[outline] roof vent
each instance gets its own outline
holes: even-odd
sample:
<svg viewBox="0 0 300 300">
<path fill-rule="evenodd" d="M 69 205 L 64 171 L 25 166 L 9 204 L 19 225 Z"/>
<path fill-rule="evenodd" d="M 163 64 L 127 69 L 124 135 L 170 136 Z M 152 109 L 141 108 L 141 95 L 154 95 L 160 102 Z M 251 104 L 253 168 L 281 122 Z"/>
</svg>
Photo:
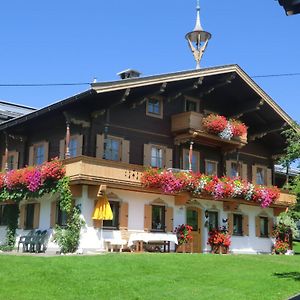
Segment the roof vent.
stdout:
<svg viewBox="0 0 300 300">
<path fill-rule="evenodd" d="M 122 71 L 116 74 L 119 75 L 122 80 L 125 79 L 133 78 L 137 78 L 140 77 L 141 73 L 139 71 L 131 69 L 127 69 L 127 70 Z"/>
</svg>

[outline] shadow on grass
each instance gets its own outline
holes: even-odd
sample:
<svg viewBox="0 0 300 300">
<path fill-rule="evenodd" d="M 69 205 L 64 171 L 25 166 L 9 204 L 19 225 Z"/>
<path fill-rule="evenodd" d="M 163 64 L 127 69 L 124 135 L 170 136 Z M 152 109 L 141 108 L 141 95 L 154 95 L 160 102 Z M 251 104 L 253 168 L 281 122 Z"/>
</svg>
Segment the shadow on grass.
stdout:
<svg viewBox="0 0 300 300">
<path fill-rule="evenodd" d="M 281 278 L 294 279 L 296 281 L 300 281 L 300 272 L 286 272 L 282 273 L 274 273 L 274 277 L 275 276 L 279 278 Z"/>
</svg>

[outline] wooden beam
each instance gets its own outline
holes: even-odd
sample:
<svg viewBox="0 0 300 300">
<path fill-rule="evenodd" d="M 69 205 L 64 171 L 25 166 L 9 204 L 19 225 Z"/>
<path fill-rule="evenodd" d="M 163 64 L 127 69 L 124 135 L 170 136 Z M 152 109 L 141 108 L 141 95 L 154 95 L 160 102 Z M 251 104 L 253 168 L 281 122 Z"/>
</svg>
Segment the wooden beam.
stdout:
<svg viewBox="0 0 300 300">
<path fill-rule="evenodd" d="M 125 91 L 123 96 L 122 97 L 120 102 L 122 103 L 126 101 L 126 99 L 129 95 L 131 90 L 130 88 L 127 88 Z"/>
<path fill-rule="evenodd" d="M 248 140 L 250 141 L 254 141 L 254 140 L 262 138 L 268 134 L 276 132 L 282 131 L 287 124 L 286 122 L 283 123 L 281 122 L 277 123 L 271 124 L 269 126 L 265 126 L 262 130 L 252 133 L 249 133 Z"/>
<path fill-rule="evenodd" d="M 264 103 L 264 100 L 262 99 L 258 100 L 247 101 L 246 104 L 243 104 L 239 106 L 235 106 L 233 110 L 228 112 L 227 115 L 230 118 L 239 118 L 243 116 L 245 114 L 257 111 L 258 110 L 260 110 Z"/>
</svg>

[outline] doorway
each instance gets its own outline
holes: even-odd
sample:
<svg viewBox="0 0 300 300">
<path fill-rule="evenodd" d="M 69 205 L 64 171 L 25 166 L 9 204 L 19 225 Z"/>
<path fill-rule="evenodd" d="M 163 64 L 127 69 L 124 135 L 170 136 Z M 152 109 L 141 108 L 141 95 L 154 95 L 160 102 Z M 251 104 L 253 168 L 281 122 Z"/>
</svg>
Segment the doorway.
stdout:
<svg viewBox="0 0 300 300">
<path fill-rule="evenodd" d="M 186 218 L 187 224 L 193 227 L 192 234 L 193 240 L 192 238 L 193 248 L 193 252 L 196 253 L 200 253 L 202 252 L 201 235 L 201 227 L 202 221 L 201 223 L 202 217 L 202 211 L 200 208 L 194 207 L 187 207 L 186 216 Z"/>
</svg>

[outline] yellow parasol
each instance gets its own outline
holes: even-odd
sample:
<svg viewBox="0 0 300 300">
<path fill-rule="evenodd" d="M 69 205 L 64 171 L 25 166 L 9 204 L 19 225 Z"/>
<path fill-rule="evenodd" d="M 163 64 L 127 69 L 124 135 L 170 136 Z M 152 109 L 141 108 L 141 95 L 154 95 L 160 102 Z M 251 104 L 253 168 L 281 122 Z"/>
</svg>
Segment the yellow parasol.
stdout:
<svg viewBox="0 0 300 300">
<path fill-rule="evenodd" d="M 97 201 L 92 218 L 94 220 L 112 220 L 113 218 L 113 213 L 106 195 L 99 195 L 98 201 Z"/>
</svg>

